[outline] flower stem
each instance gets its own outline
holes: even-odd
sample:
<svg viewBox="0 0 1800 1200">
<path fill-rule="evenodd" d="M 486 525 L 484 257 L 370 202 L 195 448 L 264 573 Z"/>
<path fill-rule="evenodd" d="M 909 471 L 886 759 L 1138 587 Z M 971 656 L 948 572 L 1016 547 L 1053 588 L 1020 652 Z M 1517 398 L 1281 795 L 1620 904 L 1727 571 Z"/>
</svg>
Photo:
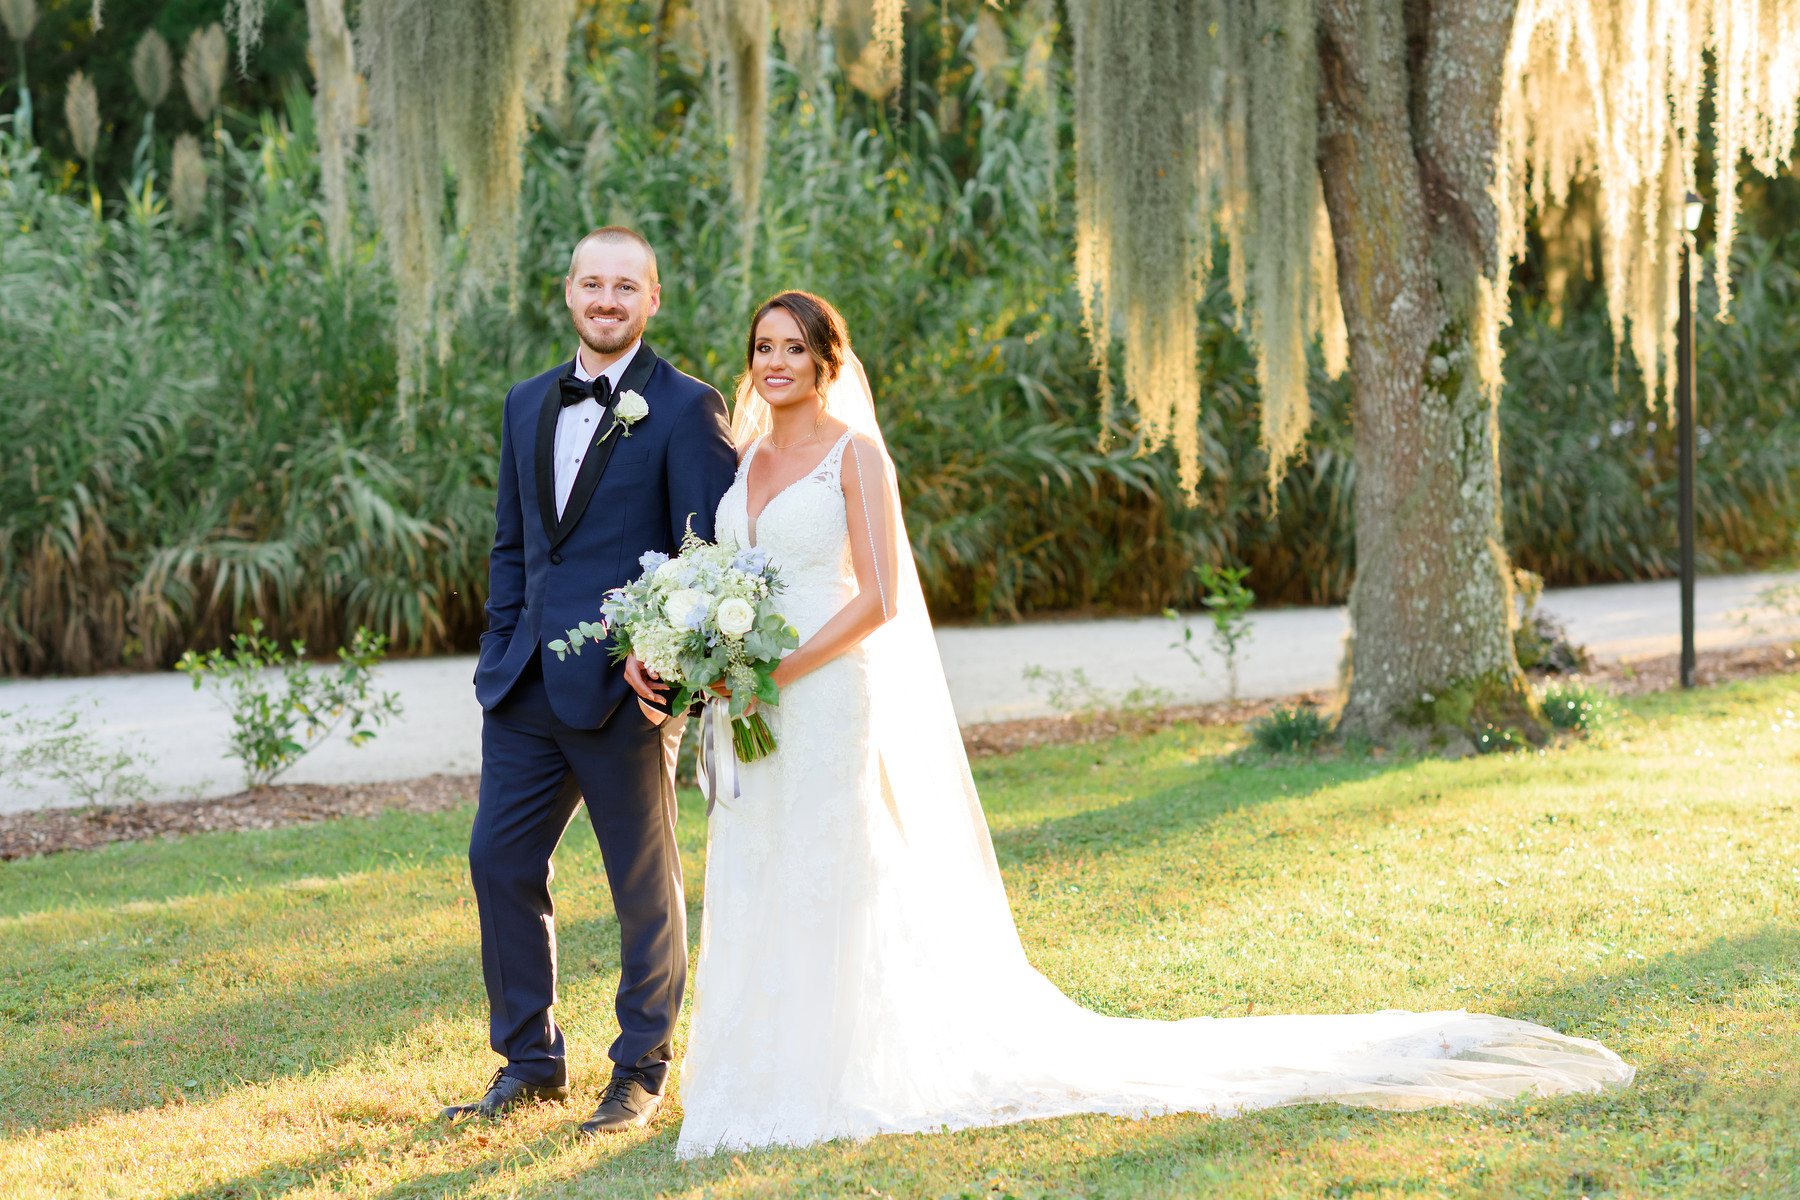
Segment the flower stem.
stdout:
<svg viewBox="0 0 1800 1200">
<path fill-rule="evenodd" d="M 748 717 L 733 719 L 732 732 L 735 752 L 741 762 L 755 762 L 777 748 L 771 732 L 760 713 L 751 713 Z"/>
</svg>

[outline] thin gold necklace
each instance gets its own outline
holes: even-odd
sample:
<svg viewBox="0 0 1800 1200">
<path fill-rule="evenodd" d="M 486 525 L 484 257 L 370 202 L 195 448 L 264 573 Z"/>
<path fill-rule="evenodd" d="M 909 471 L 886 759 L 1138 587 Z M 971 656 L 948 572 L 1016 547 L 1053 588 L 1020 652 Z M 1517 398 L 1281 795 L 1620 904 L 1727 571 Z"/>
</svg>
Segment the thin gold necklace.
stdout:
<svg viewBox="0 0 1800 1200">
<path fill-rule="evenodd" d="M 769 436 L 770 445 L 777 450 L 784 451 L 795 447 L 816 437 L 823 420 L 825 413 L 822 406 L 810 433 L 804 437 L 784 445 L 774 440 L 772 430 Z"/>
</svg>

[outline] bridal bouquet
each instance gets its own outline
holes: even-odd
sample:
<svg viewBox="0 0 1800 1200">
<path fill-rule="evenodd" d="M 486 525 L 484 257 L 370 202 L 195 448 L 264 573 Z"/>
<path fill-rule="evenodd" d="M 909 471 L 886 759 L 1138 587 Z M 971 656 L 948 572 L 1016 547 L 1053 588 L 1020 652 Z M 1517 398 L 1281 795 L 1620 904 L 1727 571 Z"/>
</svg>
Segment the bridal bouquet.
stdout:
<svg viewBox="0 0 1800 1200">
<path fill-rule="evenodd" d="M 778 690 L 771 677 L 783 650 L 798 647 L 798 635 L 773 605 L 782 583 L 761 549 L 706 542 L 689 529 L 677 558 L 651 551 L 640 558 L 643 574 L 634 582 L 605 595 L 601 622 L 584 622 L 546 645 L 562 659 L 572 652 L 578 655 L 587 640 L 601 641 L 611 633 L 613 662 L 634 653 L 659 679 L 679 686 L 671 708 L 682 711 L 698 696 L 723 705 L 711 688 L 720 682 L 730 689 L 729 715 L 737 760 L 753 762 L 776 748 L 772 734 L 760 714 L 749 710 L 753 700 L 777 704 Z"/>
</svg>

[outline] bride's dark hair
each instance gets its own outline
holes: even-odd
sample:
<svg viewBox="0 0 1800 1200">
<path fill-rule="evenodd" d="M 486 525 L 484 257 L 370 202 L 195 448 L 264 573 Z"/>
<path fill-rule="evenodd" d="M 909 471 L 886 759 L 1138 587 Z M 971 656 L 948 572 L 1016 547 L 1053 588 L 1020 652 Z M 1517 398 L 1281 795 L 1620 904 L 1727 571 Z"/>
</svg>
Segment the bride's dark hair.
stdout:
<svg viewBox="0 0 1800 1200">
<path fill-rule="evenodd" d="M 843 366 L 849 342 L 847 326 L 841 314 L 827 301 L 816 295 L 800 291 L 785 291 L 766 300 L 757 310 L 750 323 L 746 346 L 746 371 L 754 359 L 757 329 L 762 319 L 776 308 L 786 311 L 798 323 L 807 348 L 820 365 L 820 391 L 835 381 Z"/>
</svg>

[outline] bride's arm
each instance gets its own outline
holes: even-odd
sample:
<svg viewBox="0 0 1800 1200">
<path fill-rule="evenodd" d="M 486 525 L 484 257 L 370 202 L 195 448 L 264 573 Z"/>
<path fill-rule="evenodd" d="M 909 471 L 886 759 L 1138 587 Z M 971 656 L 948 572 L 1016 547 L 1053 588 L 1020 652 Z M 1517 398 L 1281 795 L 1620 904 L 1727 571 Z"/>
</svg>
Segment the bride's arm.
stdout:
<svg viewBox="0 0 1800 1200">
<path fill-rule="evenodd" d="M 896 569 L 899 532 L 893 485 L 880 449 L 861 435 L 853 435 L 844 455 L 840 475 L 844 495 L 851 554 L 858 590 L 856 595 L 801 646 L 784 658 L 772 675 L 778 687 L 783 687 L 855 647 L 897 613 Z"/>
</svg>

